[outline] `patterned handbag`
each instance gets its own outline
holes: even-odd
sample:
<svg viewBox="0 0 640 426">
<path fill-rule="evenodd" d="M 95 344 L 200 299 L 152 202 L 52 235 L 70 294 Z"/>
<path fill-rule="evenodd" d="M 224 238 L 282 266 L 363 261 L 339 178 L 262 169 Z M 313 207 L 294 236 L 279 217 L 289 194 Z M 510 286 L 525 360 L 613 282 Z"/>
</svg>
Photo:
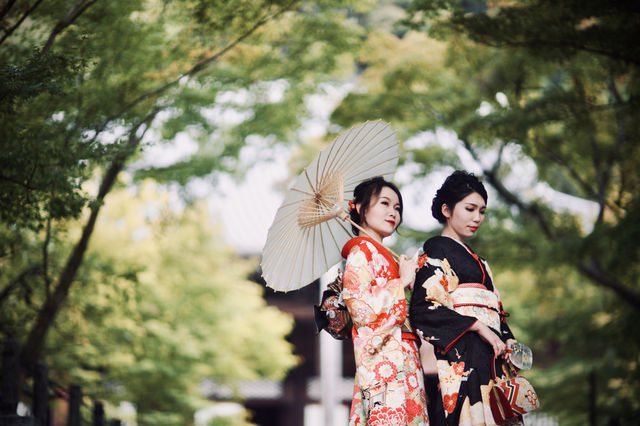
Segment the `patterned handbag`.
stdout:
<svg viewBox="0 0 640 426">
<path fill-rule="evenodd" d="M 322 299 L 319 305 L 314 305 L 314 316 L 316 327 L 316 333 L 320 333 L 323 328 L 333 337 L 338 340 L 344 340 L 351 339 L 351 332 L 353 324 L 352 319 L 342 298 L 342 276 L 339 271 L 337 278 L 333 282 L 329 284 L 327 290 L 323 291 Z"/>
<path fill-rule="evenodd" d="M 492 413 L 497 425 L 508 419 L 521 416 L 528 412 L 532 411 L 539 408 L 540 404 L 536 393 L 533 387 L 525 377 L 515 376 L 506 379 L 496 378 L 495 383 L 492 387 L 489 394 L 489 401 Z"/>
</svg>

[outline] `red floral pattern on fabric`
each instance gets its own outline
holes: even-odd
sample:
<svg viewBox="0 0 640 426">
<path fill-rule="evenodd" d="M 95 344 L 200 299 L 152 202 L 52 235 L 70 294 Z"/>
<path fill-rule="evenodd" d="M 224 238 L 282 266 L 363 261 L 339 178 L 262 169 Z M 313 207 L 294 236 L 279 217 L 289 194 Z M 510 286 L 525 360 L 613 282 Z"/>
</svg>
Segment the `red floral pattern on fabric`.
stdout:
<svg viewBox="0 0 640 426">
<path fill-rule="evenodd" d="M 428 259 L 427 255 L 425 254 L 424 254 L 418 258 L 417 263 L 418 268 L 421 268 L 427 263 Z"/>
<path fill-rule="evenodd" d="M 367 425 L 372 426 L 402 426 L 406 424 L 406 418 L 404 410 L 401 408 L 394 408 L 385 406 L 381 406 L 383 407 L 373 409 Z"/>
<path fill-rule="evenodd" d="M 377 380 L 387 382 L 394 380 L 397 374 L 397 369 L 392 363 L 388 361 L 384 361 L 384 362 L 377 364 L 374 370 Z"/>
<path fill-rule="evenodd" d="M 439 282 L 445 290 L 446 291 L 448 291 L 448 281 L 445 275 L 442 275 L 442 276 Z"/>
<path fill-rule="evenodd" d="M 458 362 L 460 363 L 456 363 L 452 364 L 453 369 L 456 375 L 462 375 L 464 372 L 465 363 L 463 362 Z"/>
<path fill-rule="evenodd" d="M 409 389 L 409 390 L 413 391 L 419 387 L 419 382 L 416 373 L 410 373 L 408 374 L 407 375 L 406 382 Z"/>
<path fill-rule="evenodd" d="M 443 397 L 443 401 L 445 410 L 449 413 L 453 413 L 455 409 L 457 401 L 458 396 L 458 392 L 450 395 L 444 395 Z"/>
<path fill-rule="evenodd" d="M 537 405 L 538 403 L 538 398 L 535 392 L 531 390 L 528 390 L 527 394 L 525 396 L 528 401 L 533 405 Z"/>
<path fill-rule="evenodd" d="M 411 420 L 418 416 L 422 415 L 422 407 L 415 401 L 409 398 L 406 402 L 406 409 L 409 420 Z"/>
</svg>

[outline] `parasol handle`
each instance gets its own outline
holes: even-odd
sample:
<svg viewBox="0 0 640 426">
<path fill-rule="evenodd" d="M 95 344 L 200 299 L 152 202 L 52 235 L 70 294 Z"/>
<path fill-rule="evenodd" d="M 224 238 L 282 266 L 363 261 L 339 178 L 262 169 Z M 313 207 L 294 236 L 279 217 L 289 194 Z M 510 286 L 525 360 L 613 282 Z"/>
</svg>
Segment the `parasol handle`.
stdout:
<svg viewBox="0 0 640 426">
<path fill-rule="evenodd" d="M 345 210 L 339 207 L 335 210 L 336 212 L 336 216 L 342 220 L 349 223 L 354 226 L 360 231 L 370 238 L 374 240 L 376 239 L 367 231 L 359 225 L 353 222 Z M 390 252 L 398 263 L 400 256 L 392 250 L 386 246 L 382 244 L 384 248 Z"/>
</svg>

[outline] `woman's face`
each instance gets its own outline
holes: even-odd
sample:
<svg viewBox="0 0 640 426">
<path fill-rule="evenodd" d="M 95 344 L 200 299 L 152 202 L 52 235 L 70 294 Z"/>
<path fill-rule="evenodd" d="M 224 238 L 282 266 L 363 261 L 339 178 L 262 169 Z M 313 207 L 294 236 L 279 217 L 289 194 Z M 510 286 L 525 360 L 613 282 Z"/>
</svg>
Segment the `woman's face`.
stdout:
<svg viewBox="0 0 640 426">
<path fill-rule="evenodd" d="M 486 204 L 483 198 L 477 192 L 473 192 L 458 202 L 454 207 L 452 212 L 446 204 L 442 206 L 442 214 L 448 219 L 442 234 L 456 239 L 462 241 L 473 236 L 484 220 L 485 216 Z"/>
<path fill-rule="evenodd" d="M 392 234 L 400 222 L 401 217 L 400 212 L 400 204 L 398 196 L 394 190 L 386 186 L 381 189 L 380 195 L 371 198 L 370 205 L 366 213 L 362 224 L 361 225 L 374 239 L 380 242 L 386 237 Z M 360 209 L 360 205 L 355 206 Z"/>
</svg>

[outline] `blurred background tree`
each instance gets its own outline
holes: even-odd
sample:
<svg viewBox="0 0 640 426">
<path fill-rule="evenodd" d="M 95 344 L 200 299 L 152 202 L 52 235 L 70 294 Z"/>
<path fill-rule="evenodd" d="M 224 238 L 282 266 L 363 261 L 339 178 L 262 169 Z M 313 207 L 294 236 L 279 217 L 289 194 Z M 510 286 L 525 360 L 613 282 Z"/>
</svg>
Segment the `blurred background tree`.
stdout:
<svg viewBox="0 0 640 426">
<path fill-rule="evenodd" d="M 187 424 L 198 404 L 196 378 L 209 374 L 222 380 L 281 376 L 294 362 L 284 338 L 290 327 L 289 320 L 262 306 L 259 290 L 242 280 L 249 268 L 212 242 L 217 234 L 205 231 L 207 219 L 200 207 L 150 226 L 160 240 L 149 242 L 153 235 L 136 240 L 135 201 L 110 220 L 122 231 L 100 230 L 98 215 L 109 203 L 121 172 L 130 167 L 138 171 L 135 178 L 187 184 L 193 177 L 210 176 L 218 172 L 239 173 L 237 157 L 248 136 L 265 136 L 266 144 L 287 143 L 304 118 L 304 98 L 320 82 L 334 79 L 347 52 L 358 42 L 359 27 L 345 18 L 345 2 L 332 0 L 140 1 L 53 0 L 49 1 L 5 1 L 0 8 L 0 138 L 2 145 L 0 156 L 0 303 L 2 339 L 14 335 L 22 342 L 23 379 L 30 375 L 33 363 L 42 359 L 52 364 L 53 374 L 80 380 L 94 396 L 105 395 L 112 403 L 125 398 L 137 402 L 141 424 Z M 173 146 L 185 132 L 199 145 L 189 158 L 172 158 L 170 167 L 154 167 L 153 159 L 140 162 L 144 149 L 161 145 Z M 100 237 L 120 236 L 109 244 L 100 241 Z M 222 113 L 229 110 L 240 119 L 230 120 Z M 203 229 L 196 229 L 195 218 L 203 221 Z"/>
<path fill-rule="evenodd" d="M 487 225 L 472 245 L 493 264 L 512 311 L 512 319 L 522 339 L 536 349 L 537 367 L 532 376 L 540 391 L 544 411 L 558 414 L 560 424 L 632 424 L 640 413 L 639 331 L 635 325 L 640 317 L 640 255 L 638 213 L 640 194 L 640 175 L 635 171 L 640 163 L 638 39 L 640 35 L 640 11 L 634 2 L 510 1 L 425 1 L 398 2 L 408 12 L 392 34 L 373 31 L 360 55 L 362 91 L 351 93 L 334 112 L 332 120 L 345 126 L 375 115 L 389 120 L 407 139 L 426 131 L 455 131 L 457 145 L 446 150 L 434 143 L 407 146 L 407 162 L 416 161 L 414 179 L 423 180 L 433 171 L 462 167 L 475 169 L 498 196 L 500 201 L 490 200 L 491 214 Z M 427 193 L 424 202 L 427 211 L 433 193 Z"/>
<path fill-rule="evenodd" d="M 194 411 L 208 404 L 198 386 L 205 377 L 231 386 L 236 380 L 279 379 L 297 362 L 285 337 L 291 331 L 292 319 L 264 302 L 261 287 L 245 278 L 254 270 L 254 261 L 240 259 L 229 249 L 220 244 L 219 231 L 211 222 L 208 210 L 201 203 L 179 210 L 170 199 L 170 193 L 151 181 L 144 181 L 135 192 L 122 188 L 113 191 L 97 222 L 91 244 L 68 299 L 52 327 L 44 349 L 52 373 L 50 379 L 56 384 L 83 383 L 83 391 L 95 399 L 107 401 L 110 416 L 116 416 L 117 402 L 126 401 L 135 404 L 137 424 L 160 425 L 190 424 Z M 18 309 L 2 309 L 3 329 L 19 335 L 27 332 L 44 295 L 41 288 L 33 288 L 27 305 L 18 303 L 19 297 L 10 298 Z M 64 233 L 53 233 L 51 245 L 63 251 L 67 240 L 81 231 L 82 221 L 69 221 Z"/>
<path fill-rule="evenodd" d="M 332 114 L 331 133 L 370 118 L 390 121 L 404 143 L 403 179 L 436 187 L 453 168 L 467 168 L 481 175 L 490 187 L 490 215 L 472 246 L 491 263 L 519 339 L 535 349 L 535 369 L 528 374 L 539 391 L 545 412 L 555 415 L 561 425 L 632 424 L 640 414 L 639 332 L 640 212 L 638 105 L 639 11 L 634 2 L 517 0 L 492 2 L 440 0 L 302 1 L 288 0 L 99 2 L 94 0 L 8 1 L 0 9 L 0 222 L 0 326 L 4 335 L 25 336 L 24 366 L 44 356 L 59 374 L 87 383 L 93 393 L 114 403 L 126 399 L 140 404 L 140 422 L 182 422 L 199 404 L 191 378 L 209 374 L 222 381 L 261 375 L 277 377 L 293 362 L 290 357 L 271 354 L 279 363 L 254 358 L 259 336 L 242 336 L 247 351 L 234 366 L 240 375 L 230 378 L 220 366 L 230 366 L 226 347 L 242 352 L 220 321 L 225 312 L 260 306 L 258 291 L 242 281 L 246 266 L 217 244 L 217 231 L 206 228 L 203 207 L 195 202 L 179 213 L 167 205 L 162 191 L 148 181 L 184 186 L 202 176 L 214 187 L 218 173 L 243 173 L 240 152 L 259 136 L 262 159 L 274 154 L 268 149 L 279 144 L 298 145 L 298 130 L 308 115 L 307 94 L 322 91 L 320 83 L 346 84 L 353 88 Z M 145 377 L 161 377 L 181 391 L 162 390 L 162 402 L 177 408 L 169 415 L 164 406 L 149 406 Z M 142 156 L 147 149 L 163 145 L 178 151 L 185 135 L 197 145 L 167 162 Z M 400 248 L 416 245 L 440 229 L 402 233 L 397 243 Z M 319 141 L 310 141 L 294 158 L 296 170 L 317 152 Z M 272 345 L 288 332 L 288 321 L 265 309 L 280 326 L 267 336 Z M 251 297 L 246 301 L 222 290 L 222 282 L 232 280 Z M 117 181 L 122 170 L 129 170 L 134 181 Z M 256 328 L 264 318 L 249 318 L 243 323 Z M 144 211 L 153 204 L 166 206 L 149 216 Z M 202 311 L 216 319 L 200 325 Z M 423 193 L 424 212 L 433 194 Z M 288 349 L 278 344 L 272 349 L 283 355 Z M 127 193 L 124 188 L 138 188 L 139 194 Z"/>
</svg>

